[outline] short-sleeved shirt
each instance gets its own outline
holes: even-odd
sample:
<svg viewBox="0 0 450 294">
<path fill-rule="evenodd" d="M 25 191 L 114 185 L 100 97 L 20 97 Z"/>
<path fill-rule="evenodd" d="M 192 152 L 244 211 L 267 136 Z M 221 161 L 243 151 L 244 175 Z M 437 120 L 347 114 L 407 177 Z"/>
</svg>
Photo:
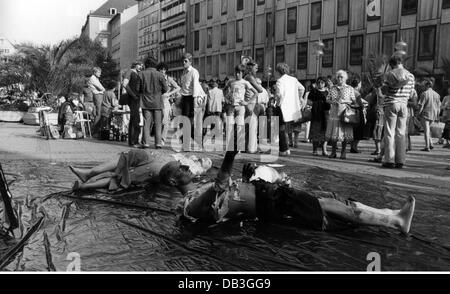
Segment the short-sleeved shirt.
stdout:
<svg viewBox="0 0 450 294">
<path fill-rule="evenodd" d="M 237 106 L 241 105 L 242 104 L 240 103 L 245 101 L 246 95 L 249 96 L 248 92 L 251 92 L 252 87 L 253 88 L 249 82 L 243 79 L 239 80 L 234 80 L 229 82 L 227 87 L 229 88 L 229 94 L 231 97 L 232 105 Z"/>
<path fill-rule="evenodd" d="M 114 92 L 112 91 L 106 91 L 103 96 L 103 98 L 101 110 L 101 116 L 108 117 L 110 116 L 112 111 L 118 104 L 117 98 Z"/>
<path fill-rule="evenodd" d="M 209 97 L 208 110 L 211 112 L 222 112 L 222 105 L 224 101 L 224 95 L 222 90 L 217 88 L 214 88 L 209 91 Z"/>
</svg>

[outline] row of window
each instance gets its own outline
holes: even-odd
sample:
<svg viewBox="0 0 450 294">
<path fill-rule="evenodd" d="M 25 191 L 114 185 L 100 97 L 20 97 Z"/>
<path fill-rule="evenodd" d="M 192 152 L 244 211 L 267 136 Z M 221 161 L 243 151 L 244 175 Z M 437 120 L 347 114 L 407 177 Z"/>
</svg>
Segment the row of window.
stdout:
<svg viewBox="0 0 450 294">
<path fill-rule="evenodd" d="M 150 45 L 158 44 L 159 42 L 158 36 L 158 32 L 152 32 L 149 34 L 147 34 L 139 37 L 138 43 L 139 47 Z"/>
<path fill-rule="evenodd" d="M 435 56 L 436 30 L 436 26 L 426 26 L 419 29 L 418 61 L 433 60 Z M 350 37 L 349 64 L 353 66 L 361 66 L 363 63 L 364 49 L 364 35 L 356 35 Z M 315 53 L 309 51 L 309 42 L 301 42 L 297 44 L 297 62 L 296 66 L 298 70 L 306 70 L 308 67 L 308 58 Z M 324 44 L 322 60 L 321 64 L 323 68 L 332 68 L 334 64 L 335 39 L 326 39 L 322 41 Z M 390 56 L 394 51 L 395 44 L 398 40 L 397 31 L 382 32 L 382 53 Z M 262 71 L 265 67 L 265 48 L 257 48 L 255 51 L 255 61 L 260 65 L 258 70 Z M 286 62 L 285 45 L 280 45 L 275 47 L 275 63 Z M 236 63 L 242 54 L 242 52 L 236 52 Z M 221 53 L 220 57 L 226 59 L 226 53 Z M 251 56 L 251 51 L 244 53 Z M 211 56 L 207 56 L 206 58 L 207 62 Z"/>
<path fill-rule="evenodd" d="M 241 43 L 243 40 L 243 20 L 241 19 L 236 21 L 236 43 Z M 220 35 L 221 41 L 220 43 L 222 46 L 227 45 L 228 39 L 228 27 L 227 23 L 221 25 L 221 30 Z M 206 29 L 206 47 L 208 48 L 212 48 L 213 44 L 213 36 L 214 36 L 212 27 L 210 27 Z M 194 32 L 194 50 L 197 51 L 200 49 L 200 31 L 198 30 Z"/>
<path fill-rule="evenodd" d="M 159 1 L 160 0 L 146 0 L 142 1 L 139 1 L 138 4 L 138 11 L 141 11 L 151 6 Z"/>
<path fill-rule="evenodd" d="M 311 3 L 310 24 L 311 30 L 321 29 L 322 23 L 322 1 Z M 349 23 L 349 18 L 350 0 L 337 0 L 337 26 L 346 25 Z M 287 34 L 293 34 L 297 33 L 297 7 L 292 7 L 287 9 Z M 418 9 L 418 0 L 402 0 L 402 15 L 416 14 Z M 201 15 L 200 7 L 200 3 L 196 3 L 194 6 L 194 22 L 199 24 Z M 211 19 L 213 16 L 213 0 L 207 0 L 207 19 Z M 228 10 L 228 0 L 221 0 L 221 15 L 227 14 Z M 266 19 L 267 21 L 267 28 L 271 28 L 272 21 L 272 13 L 267 13 Z M 243 9 L 243 0 L 236 0 L 236 9 L 238 11 Z M 442 0 L 442 8 L 450 8 L 450 0 Z M 258 0 L 256 5 L 265 5 L 265 0 Z M 272 33 L 268 30 L 268 36 Z M 373 18 L 379 18 L 378 16 Z"/>
<path fill-rule="evenodd" d="M 159 11 L 157 11 L 140 18 L 139 23 L 139 29 L 141 29 L 154 24 L 158 24 L 159 22 Z"/>
<path fill-rule="evenodd" d="M 164 20 L 183 13 L 186 11 L 186 4 L 184 0 L 181 1 L 177 2 L 176 2 L 166 8 L 162 10 L 161 11 L 161 19 Z"/>
<path fill-rule="evenodd" d="M 183 23 L 178 24 L 163 30 L 161 35 L 162 41 L 167 41 L 172 40 L 178 38 L 185 37 L 186 35 L 186 29 L 184 21 Z"/>
<path fill-rule="evenodd" d="M 201 18 L 200 3 L 196 3 L 194 6 L 194 21 L 195 23 L 199 23 Z M 207 16 L 206 14 L 207 19 L 211 19 L 213 18 L 213 14 L 214 8 L 213 0 L 207 0 Z M 221 0 L 221 15 L 226 15 L 228 12 L 228 1 L 230 0 Z M 236 11 L 242 11 L 244 8 L 244 0 L 236 0 Z M 257 0 L 257 4 L 258 6 L 263 5 L 265 5 L 265 0 Z"/>
</svg>

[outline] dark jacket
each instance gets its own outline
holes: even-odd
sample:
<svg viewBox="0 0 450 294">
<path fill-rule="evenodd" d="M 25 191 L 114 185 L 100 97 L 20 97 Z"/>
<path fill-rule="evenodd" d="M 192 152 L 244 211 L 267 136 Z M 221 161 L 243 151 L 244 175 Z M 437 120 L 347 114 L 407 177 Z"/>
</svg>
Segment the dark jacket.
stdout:
<svg viewBox="0 0 450 294">
<path fill-rule="evenodd" d="M 163 110 L 163 102 L 162 95 L 168 91 L 168 87 L 164 75 L 153 68 L 150 68 L 140 73 L 141 85 L 140 83 L 141 105 L 141 109 Z"/>
</svg>

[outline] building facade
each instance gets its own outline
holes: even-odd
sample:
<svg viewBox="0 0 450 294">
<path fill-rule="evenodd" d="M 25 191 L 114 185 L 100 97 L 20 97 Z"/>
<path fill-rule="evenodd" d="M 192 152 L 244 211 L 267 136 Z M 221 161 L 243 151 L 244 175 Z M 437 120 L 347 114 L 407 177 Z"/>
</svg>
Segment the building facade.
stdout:
<svg viewBox="0 0 450 294">
<path fill-rule="evenodd" d="M 138 3 L 138 30 L 137 53 L 139 59 L 143 61 L 148 57 L 152 57 L 156 59 L 156 60 L 160 60 L 160 47 L 159 43 L 160 37 L 160 0 L 139 0 Z"/>
<path fill-rule="evenodd" d="M 191 0 L 189 5 L 188 30 L 188 51 L 193 52 L 195 66 L 199 69 L 201 77 L 206 79 L 215 78 L 223 79 L 232 75 L 234 66 L 240 62 L 241 56 L 252 56 L 260 65 L 261 72 L 268 64 L 273 68 L 276 63 L 284 61 L 290 65 L 291 73 L 301 80 L 313 79 L 318 75 L 331 75 L 339 69 L 345 69 L 357 73 L 361 73 L 367 70 L 366 61 L 370 56 L 392 55 L 396 42 L 403 41 L 407 43 L 407 66 L 413 70 L 441 74 L 444 58 L 450 58 L 450 38 L 444 37 L 450 33 L 450 0 L 261 0 Z M 324 43 L 323 56 L 317 57 L 315 44 L 320 40 Z"/>
<path fill-rule="evenodd" d="M 110 36 L 110 32 L 108 28 L 108 24 L 111 19 L 118 13 L 119 13 L 135 4 L 135 0 L 109 0 L 96 10 L 89 13 L 86 18 L 86 21 L 81 31 L 81 35 L 89 38 L 94 41 L 99 41 L 105 49 L 108 47 L 108 43 Z"/>
<path fill-rule="evenodd" d="M 138 4 L 126 9 L 121 13 L 120 24 L 120 68 L 122 72 L 130 68 L 131 64 L 137 59 L 138 47 Z"/>
<path fill-rule="evenodd" d="M 120 60 L 121 38 L 121 15 L 122 14 L 118 13 L 108 22 L 109 32 L 108 51 L 113 61 L 119 66 L 120 66 Z"/>
<path fill-rule="evenodd" d="M 182 57 L 186 50 L 187 30 L 188 30 L 187 25 L 188 19 L 187 8 L 190 0 L 161 0 L 160 3 L 160 60 L 166 63 L 170 69 L 168 74 L 177 79 L 181 77 L 183 70 Z"/>
</svg>

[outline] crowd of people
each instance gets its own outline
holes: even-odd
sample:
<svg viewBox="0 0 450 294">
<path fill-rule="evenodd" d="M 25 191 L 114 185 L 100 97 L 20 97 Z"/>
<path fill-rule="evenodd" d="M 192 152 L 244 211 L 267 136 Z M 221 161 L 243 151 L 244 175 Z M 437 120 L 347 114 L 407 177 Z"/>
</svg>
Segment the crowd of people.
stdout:
<svg viewBox="0 0 450 294">
<path fill-rule="evenodd" d="M 373 162 L 381 163 L 384 168 L 403 168 L 406 161 L 406 153 L 412 150 L 411 136 L 423 131 L 425 144 L 422 152 L 431 152 L 434 148 L 433 138 L 438 131 L 439 143 L 450 149 L 450 95 L 442 99 L 434 89 L 435 80 L 431 78 L 416 79 L 403 65 L 401 55 L 395 54 L 390 58 L 389 69 L 369 84 L 363 84 L 359 75 L 351 75 L 340 69 L 335 76 L 320 77 L 303 85 L 294 77 L 289 74 L 289 66 L 284 63 L 277 64 L 275 71 L 276 83 L 266 90 L 258 76 L 258 64 L 249 59 L 235 67 L 235 77 L 220 85 L 218 80 L 202 81 L 198 71 L 192 66 L 192 55 L 188 53 L 183 56 L 184 71 L 179 82 L 167 75 L 169 67 L 150 58 L 144 62 L 135 62 L 123 77 L 121 87 L 117 81 L 106 82 L 104 87 L 100 81 L 101 70 L 95 67 L 85 86 L 83 108 L 93 117 L 93 134 L 101 138 L 102 129 L 107 129 L 111 122 L 112 111 L 123 106 L 129 115 L 127 132 L 129 147 L 148 149 L 153 135 L 156 150 L 167 144 L 172 121 L 175 116 L 180 115 L 189 118 L 191 138 L 179 138 L 190 143 L 182 145 L 185 152 L 191 150 L 190 139 L 201 145 L 205 135 L 216 128 L 221 128 L 226 142 L 226 150 L 237 150 L 252 154 L 262 152 L 260 145 L 265 138 L 270 142 L 277 140 L 272 121 L 278 119 L 279 151 L 280 156 L 290 156 L 292 148 L 297 148 L 301 131 L 305 134 L 303 140 L 312 144 L 312 155 L 337 158 L 340 148 L 340 159 L 345 160 L 348 153 L 360 153 L 359 144 L 361 140 L 373 139 L 375 148 Z M 63 104 L 60 117 L 61 130 L 65 137 L 76 138 L 74 127 L 73 113 L 80 107 L 79 95 L 74 94 Z M 204 118 L 213 116 L 217 118 L 210 126 L 203 125 Z M 331 145 L 331 154 L 327 149 Z"/>
</svg>

